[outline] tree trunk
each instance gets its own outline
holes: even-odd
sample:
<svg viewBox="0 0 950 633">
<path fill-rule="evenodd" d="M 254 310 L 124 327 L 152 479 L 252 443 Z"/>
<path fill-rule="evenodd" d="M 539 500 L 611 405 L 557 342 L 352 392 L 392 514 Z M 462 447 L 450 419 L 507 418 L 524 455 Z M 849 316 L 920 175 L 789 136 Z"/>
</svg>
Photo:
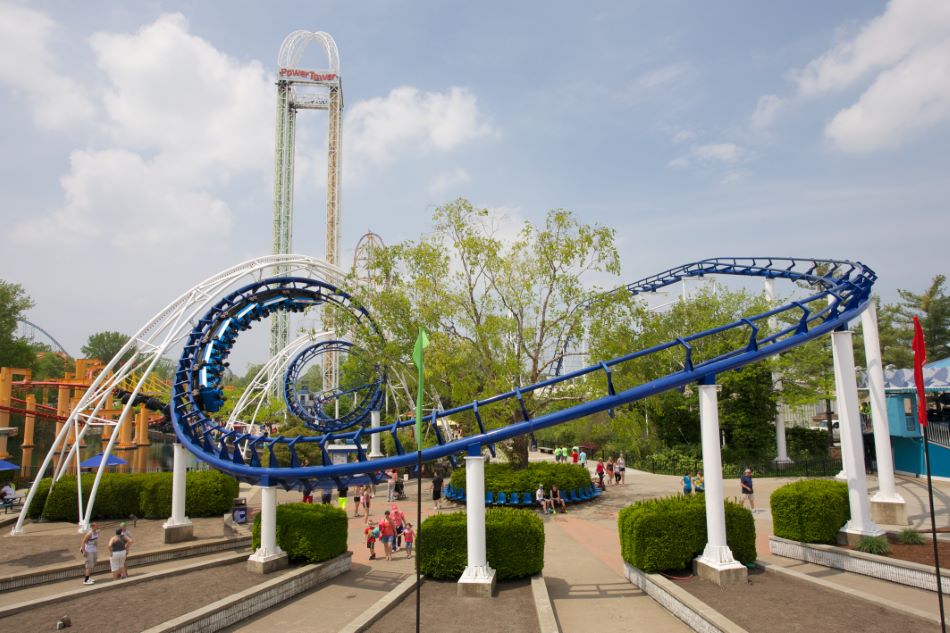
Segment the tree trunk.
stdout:
<svg viewBox="0 0 950 633">
<path fill-rule="evenodd" d="M 526 468 L 528 464 L 528 451 L 531 438 L 527 435 L 520 435 L 509 441 L 509 444 L 505 451 L 513 470 L 518 470 Z"/>
</svg>

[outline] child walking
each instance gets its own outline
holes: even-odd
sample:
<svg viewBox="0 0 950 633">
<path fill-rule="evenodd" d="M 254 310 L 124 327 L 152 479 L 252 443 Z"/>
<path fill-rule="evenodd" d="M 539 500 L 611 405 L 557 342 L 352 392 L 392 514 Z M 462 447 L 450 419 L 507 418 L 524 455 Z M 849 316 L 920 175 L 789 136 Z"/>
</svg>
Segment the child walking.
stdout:
<svg viewBox="0 0 950 633">
<path fill-rule="evenodd" d="M 405 549 L 407 553 L 407 558 L 413 558 L 414 531 L 411 523 L 406 523 L 403 533 L 403 536 L 405 544 Z"/>
</svg>

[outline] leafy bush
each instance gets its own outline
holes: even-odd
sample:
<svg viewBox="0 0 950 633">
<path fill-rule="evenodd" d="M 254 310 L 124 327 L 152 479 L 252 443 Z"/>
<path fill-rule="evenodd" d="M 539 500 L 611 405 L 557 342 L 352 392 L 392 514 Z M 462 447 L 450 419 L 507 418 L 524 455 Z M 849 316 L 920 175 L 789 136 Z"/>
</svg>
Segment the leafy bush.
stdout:
<svg viewBox="0 0 950 633">
<path fill-rule="evenodd" d="M 551 484 L 556 484 L 562 492 L 585 487 L 590 484 L 590 473 L 579 465 L 544 462 L 529 463 L 528 468 L 513 470 L 509 464 L 503 463 L 485 465 L 485 491 L 504 492 L 532 493 L 541 482 L 547 490 Z M 451 479 L 452 486 L 465 489 L 465 470 L 461 468 L 453 472 Z"/>
<path fill-rule="evenodd" d="M 650 573 L 663 570 L 683 569 L 704 550 L 707 539 L 704 495 L 680 496 L 638 502 L 621 510 L 618 519 L 622 557 L 629 564 Z M 750 511 L 734 503 L 725 502 L 725 511 L 727 542 L 735 558 L 743 563 L 753 563 L 756 557 L 754 520 Z"/>
<path fill-rule="evenodd" d="M 828 454 L 828 430 L 812 429 L 804 427 L 787 427 L 785 431 L 788 451 L 789 455 L 799 458 L 805 457 L 815 459 L 825 458 Z"/>
<path fill-rule="evenodd" d="M 200 517 L 221 515 L 230 511 L 234 498 L 238 495 L 239 485 L 236 479 L 214 470 L 188 472 L 186 486 L 186 515 L 190 517 Z"/>
<path fill-rule="evenodd" d="M 487 509 L 486 516 L 486 540 L 488 564 L 496 570 L 498 581 L 526 577 L 541 572 L 544 564 L 544 532 L 542 519 L 535 512 L 510 508 Z M 420 572 L 429 578 L 445 580 L 457 580 L 463 572 L 467 563 L 467 532 L 466 513 L 459 513 L 429 516 L 420 526 L 417 547 Z"/>
<path fill-rule="evenodd" d="M 172 494 L 172 473 L 164 472 L 160 473 L 151 473 L 143 479 L 139 494 L 139 502 L 140 510 L 142 518 L 153 519 L 165 518 L 170 515 Z"/>
<path fill-rule="evenodd" d="M 911 528 L 906 528 L 900 532 L 897 538 L 900 543 L 907 545 L 922 545 L 924 542 L 920 534 L 915 530 Z"/>
<path fill-rule="evenodd" d="M 43 512 L 49 492 L 51 483 L 51 478 L 43 478 L 40 482 L 33 499 L 27 512 L 27 517 L 33 520 L 39 519 Z"/>
<path fill-rule="evenodd" d="M 839 531 L 851 517 L 846 483 L 829 480 L 806 480 L 785 485 L 773 492 L 770 499 L 774 535 L 784 538 L 809 543 L 835 543 Z"/>
<path fill-rule="evenodd" d="M 887 540 L 881 536 L 862 536 L 856 547 L 857 550 L 866 553 L 878 555 L 887 555 L 890 550 Z"/>
<path fill-rule="evenodd" d="M 289 561 L 297 563 L 316 563 L 331 559 L 347 551 L 347 539 L 348 519 L 344 511 L 330 505 L 301 503 L 277 505 L 276 528 L 276 541 L 278 546 L 288 554 Z M 252 530 L 252 542 L 254 550 L 260 546 L 260 531 L 261 515 L 257 514 Z"/>
<path fill-rule="evenodd" d="M 93 519 L 111 519 L 126 518 L 132 514 L 146 518 L 164 518 L 171 515 L 172 473 L 129 474 L 125 473 L 105 473 L 100 483 L 94 506 Z M 232 502 L 238 491 L 238 481 L 227 475 L 214 470 L 188 472 L 186 478 L 186 514 L 191 517 L 202 517 L 222 515 L 230 510 Z M 42 508 L 42 517 L 51 521 L 79 522 L 76 495 L 76 476 L 64 476 L 50 492 L 48 483 L 44 484 L 47 492 Z M 94 478 L 94 474 L 82 474 L 83 499 L 88 500 Z M 38 496 L 33 503 L 39 508 Z"/>
</svg>

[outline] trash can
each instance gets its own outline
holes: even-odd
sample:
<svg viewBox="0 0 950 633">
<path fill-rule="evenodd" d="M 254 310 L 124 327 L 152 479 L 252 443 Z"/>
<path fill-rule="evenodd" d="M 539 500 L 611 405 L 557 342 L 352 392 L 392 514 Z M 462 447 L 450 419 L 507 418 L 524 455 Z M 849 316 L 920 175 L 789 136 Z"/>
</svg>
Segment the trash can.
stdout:
<svg viewBox="0 0 950 633">
<path fill-rule="evenodd" d="M 247 521 L 247 503 L 246 498 L 234 498 L 232 506 L 232 517 L 235 523 L 245 525 Z"/>
</svg>

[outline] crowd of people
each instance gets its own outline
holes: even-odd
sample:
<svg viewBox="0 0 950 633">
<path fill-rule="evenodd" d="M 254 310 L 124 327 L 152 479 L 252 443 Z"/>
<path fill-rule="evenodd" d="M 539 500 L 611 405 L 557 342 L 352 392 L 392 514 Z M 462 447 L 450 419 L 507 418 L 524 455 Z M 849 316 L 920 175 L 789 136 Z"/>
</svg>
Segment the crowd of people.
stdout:
<svg viewBox="0 0 950 633">
<path fill-rule="evenodd" d="M 622 454 L 615 458 L 608 458 L 605 464 L 603 459 L 599 460 L 595 468 L 595 472 L 600 488 L 604 489 L 609 485 L 617 485 L 626 484 L 626 465 L 624 456 Z"/>
</svg>

